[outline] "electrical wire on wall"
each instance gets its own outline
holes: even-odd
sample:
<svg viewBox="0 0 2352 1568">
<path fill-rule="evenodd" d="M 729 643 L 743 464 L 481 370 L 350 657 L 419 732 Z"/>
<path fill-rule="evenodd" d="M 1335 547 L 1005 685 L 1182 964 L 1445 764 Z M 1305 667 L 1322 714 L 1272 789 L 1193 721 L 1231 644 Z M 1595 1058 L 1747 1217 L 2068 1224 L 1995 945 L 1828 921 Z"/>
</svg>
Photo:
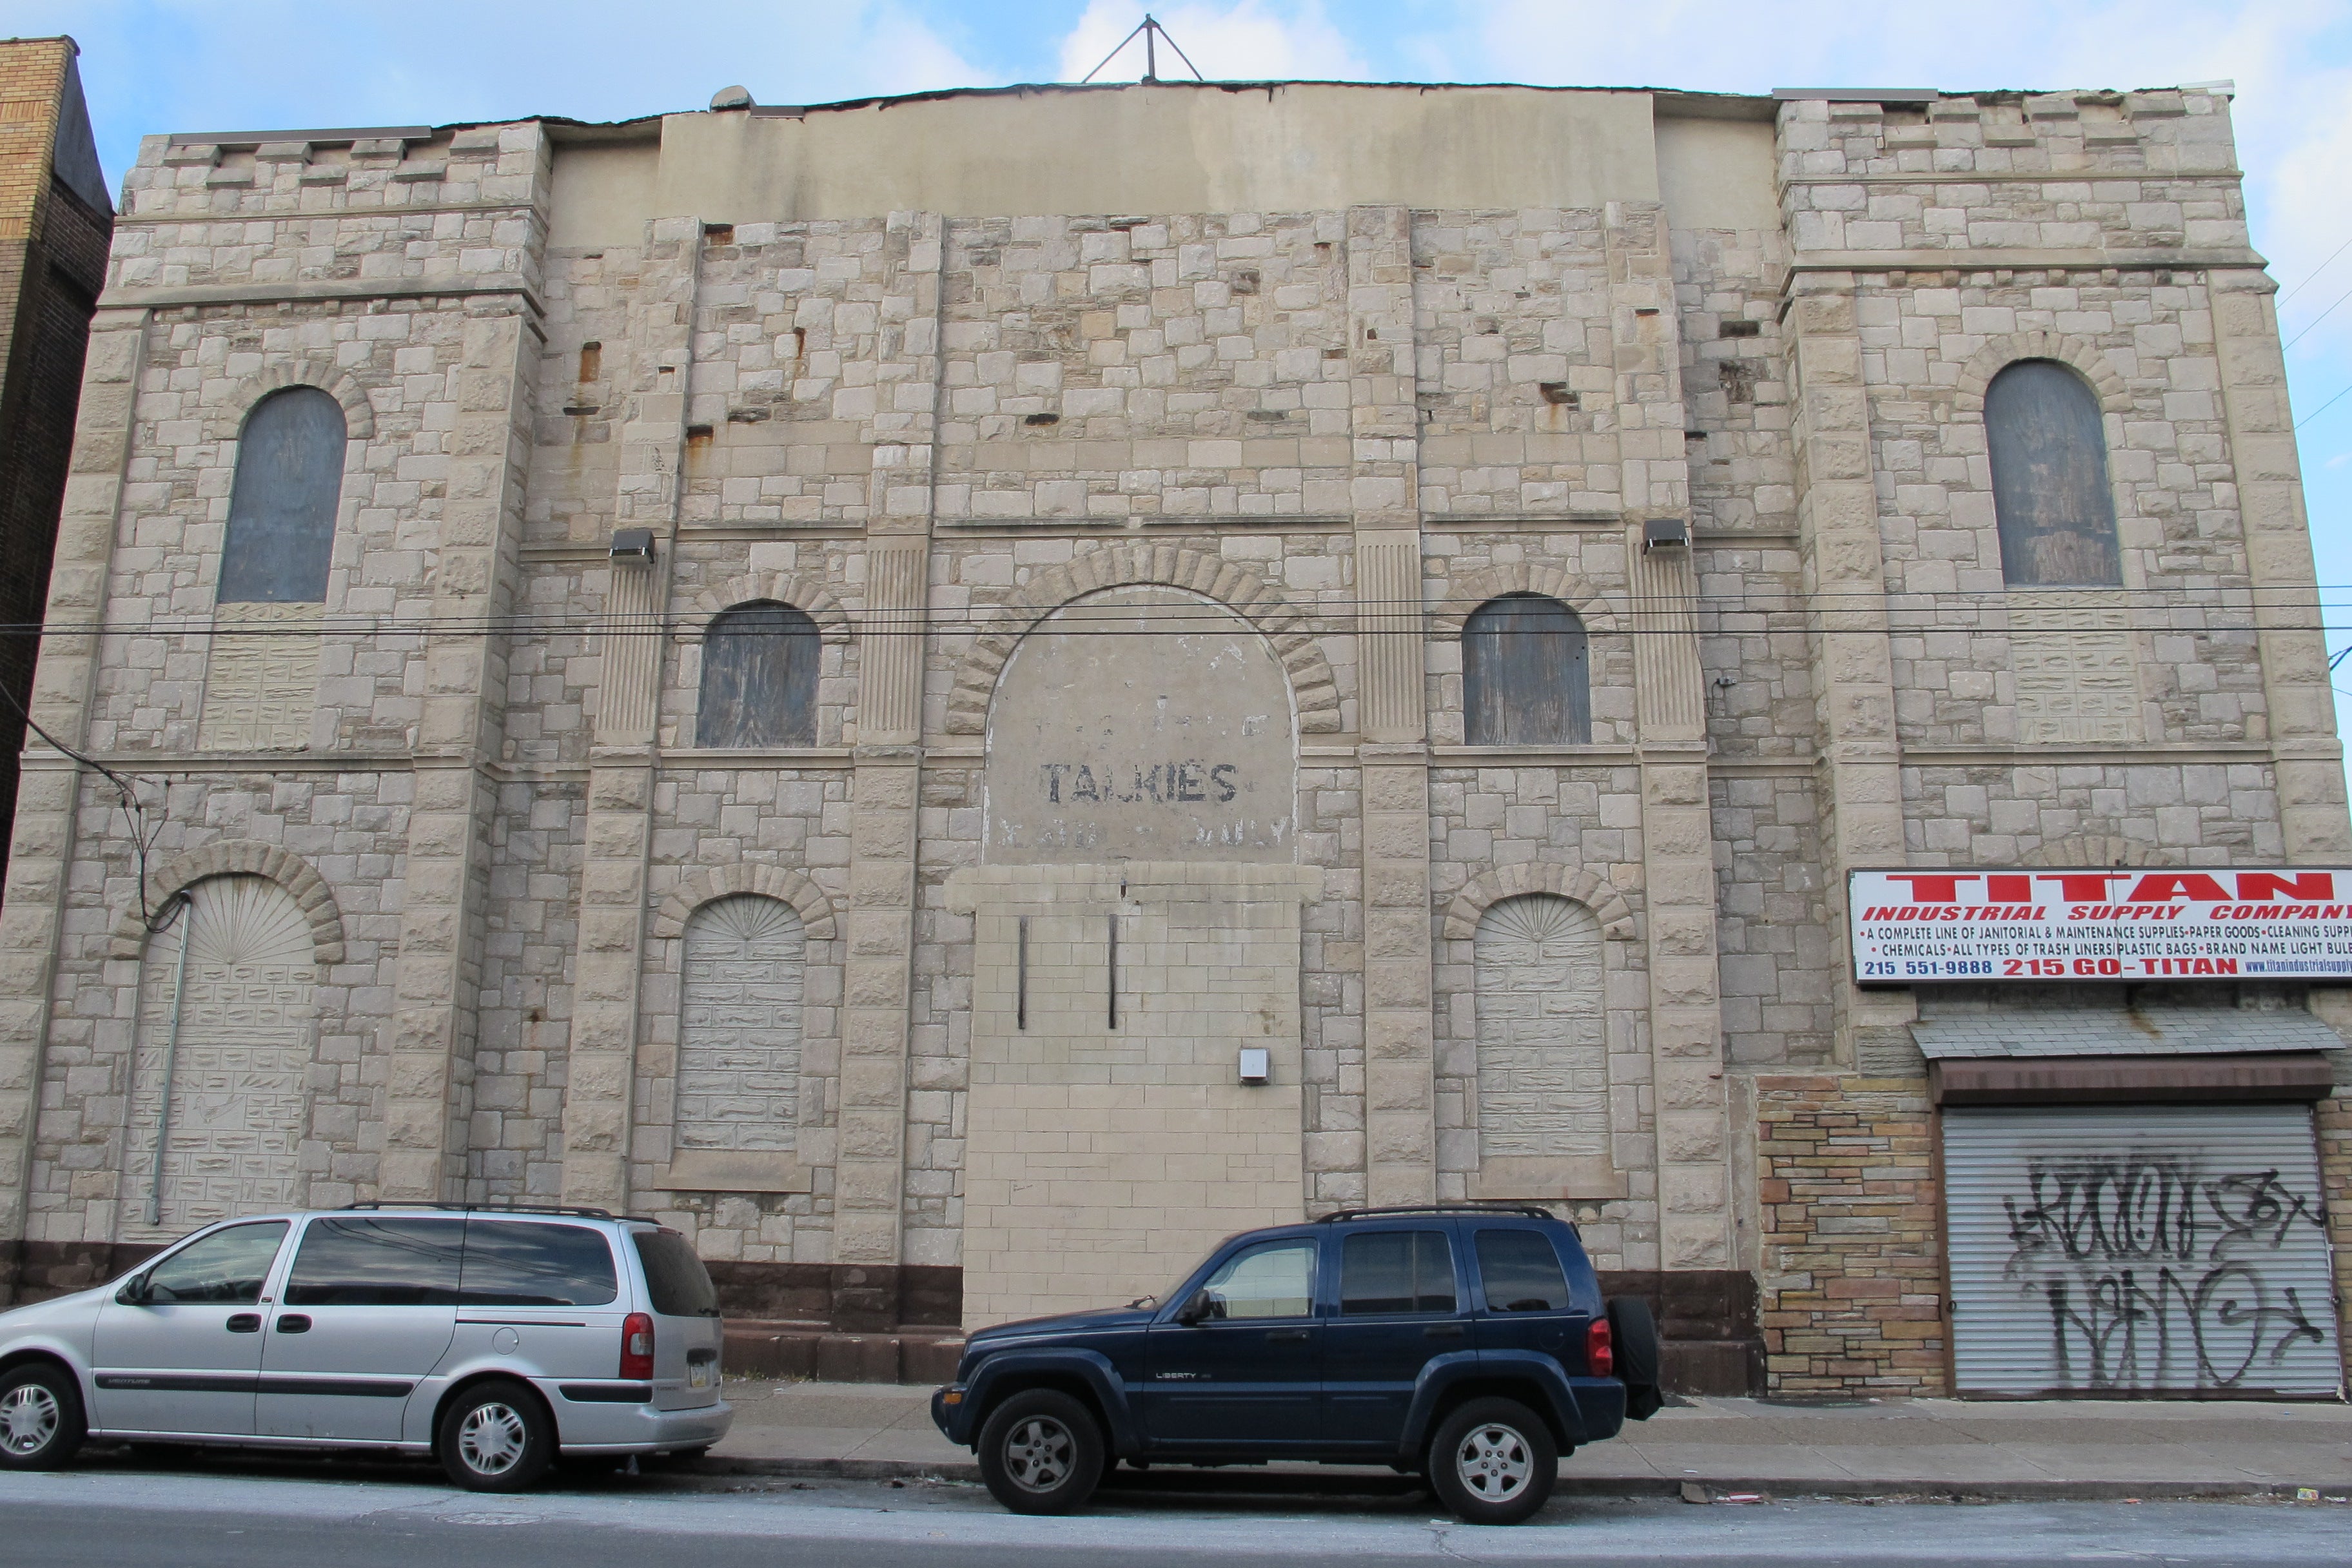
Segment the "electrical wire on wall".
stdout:
<svg viewBox="0 0 2352 1568">
<path fill-rule="evenodd" d="M 165 930 L 187 900 L 179 893 L 165 900 L 161 909 L 152 908 L 148 901 L 150 858 L 165 823 L 162 816 L 151 822 L 147 808 L 138 796 L 137 784 L 151 784 L 164 793 L 168 805 L 168 785 L 164 781 L 127 776 L 59 740 L 38 723 L 5 683 L 0 683 L 0 696 L 46 743 L 79 764 L 96 772 L 114 786 L 135 859 L 142 924 L 151 935 Z"/>
</svg>

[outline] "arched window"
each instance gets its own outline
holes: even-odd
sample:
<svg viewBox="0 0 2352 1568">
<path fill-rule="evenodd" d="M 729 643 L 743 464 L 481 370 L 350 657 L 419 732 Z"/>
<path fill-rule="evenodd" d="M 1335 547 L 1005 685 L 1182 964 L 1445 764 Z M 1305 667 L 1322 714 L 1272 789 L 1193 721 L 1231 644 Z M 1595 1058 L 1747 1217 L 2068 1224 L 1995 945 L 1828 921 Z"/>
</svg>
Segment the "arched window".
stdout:
<svg viewBox="0 0 2352 1568">
<path fill-rule="evenodd" d="M 1590 743 L 1591 734 L 1587 633 L 1578 616 L 1560 601 L 1538 595 L 1514 595 L 1488 602 L 1467 617 L 1462 633 L 1466 742 L 1475 745 L 1549 745 Z"/>
<path fill-rule="evenodd" d="M 348 436 L 343 409 L 334 397 L 312 386 L 295 386 L 271 394 L 254 405 L 240 434 L 216 598 L 215 628 L 207 664 L 198 744 L 210 750 L 284 750 L 302 747 L 313 740 L 320 645 Z"/>
<path fill-rule="evenodd" d="M 799 609 L 776 602 L 761 601 L 733 606 L 711 621 L 704 645 L 698 710 L 697 742 L 706 747 L 742 748 L 814 745 L 815 738 L 815 698 L 822 642 L 814 620 Z"/>
<path fill-rule="evenodd" d="M 1984 413 L 2004 580 L 2016 586 L 2118 586 L 2122 578 L 2100 404 L 2095 390 L 2070 368 L 2051 360 L 2023 360 L 2009 365 L 1992 379 L 1984 396 Z"/>
<path fill-rule="evenodd" d="M 217 598 L 222 603 L 320 603 L 325 601 L 348 434 L 343 411 L 334 397 L 314 387 L 297 386 L 273 394 L 257 405 L 247 418 L 239 440 Z"/>
<path fill-rule="evenodd" d="M 1503 900 L 1486 910 L 1475 932 L 1478 1153 L 1483 1166 L 1498 1160 L 1591 1158 L 1609 1154 L 1608 1089 L 1601 933 L 1597 917 L 1583 906 L 1552 895 L 1535 894 Z"/>
<path fill-rule="evenodd" d="M 738 894 L 716 900 L 696 910 L 685 927 L 681 1017 L 675 1094 L 677 1148 L 730 1151 L 793 1151 L 795 1144 L 805 973 L 803 922 L 790 904 L 758 894 Z"/>
</svg>

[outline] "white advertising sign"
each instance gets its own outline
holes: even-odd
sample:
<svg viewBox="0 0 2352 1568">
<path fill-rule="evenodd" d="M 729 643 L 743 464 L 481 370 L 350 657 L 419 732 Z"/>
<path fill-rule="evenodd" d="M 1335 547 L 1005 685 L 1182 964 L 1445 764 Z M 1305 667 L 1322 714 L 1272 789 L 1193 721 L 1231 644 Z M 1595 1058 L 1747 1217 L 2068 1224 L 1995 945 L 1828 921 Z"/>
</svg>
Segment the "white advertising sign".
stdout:
<svg viewBox="0 0 2352 1568">
<path fill-rule="evenodd" d="M 1856 982 L 1862 985 L 2095 979 L 2144 982 L 2207 979 L 2352 979 L 2352 868 L 1915 869 L 1851 872 L 1848 903 Z"/>
</svg>

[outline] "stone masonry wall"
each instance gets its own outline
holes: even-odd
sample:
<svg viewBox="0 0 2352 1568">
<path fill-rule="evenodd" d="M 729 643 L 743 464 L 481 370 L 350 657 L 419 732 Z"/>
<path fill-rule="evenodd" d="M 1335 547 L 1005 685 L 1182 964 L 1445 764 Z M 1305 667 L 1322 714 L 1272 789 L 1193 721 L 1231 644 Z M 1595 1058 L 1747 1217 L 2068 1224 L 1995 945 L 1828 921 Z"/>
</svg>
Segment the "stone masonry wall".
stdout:
<svg viewBox="0 0 2352 1568">
<path fill-rule="evenodd" d="M 1933 1124 L 1923 1081 L 1770 1074 L 1756 1079 L 1763 1332 L 1768 1376 L 1774 1390 L 1790 1395 L 1905 1396 L 1944 1393 L 1946 1347 L 1938 1189 L 1933 1175 Z"/>
</svg>

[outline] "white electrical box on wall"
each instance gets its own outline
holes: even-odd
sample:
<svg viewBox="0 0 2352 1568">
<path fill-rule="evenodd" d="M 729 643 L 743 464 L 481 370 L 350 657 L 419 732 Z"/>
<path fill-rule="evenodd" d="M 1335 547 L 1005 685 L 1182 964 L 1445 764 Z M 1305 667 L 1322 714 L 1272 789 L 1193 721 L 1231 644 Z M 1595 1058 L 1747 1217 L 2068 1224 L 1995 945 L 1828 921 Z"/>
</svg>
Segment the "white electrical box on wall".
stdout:
<svg viewBox="0 0 2352 1568">
<path fill-rule="evenodd" d="M 1238 1074 L 1240 1082 L 1246 1086 L 1264 1086 L 1269 1081 L 1269 1050 L 1265 1047 L 1242 1047 L 1239 1051 Z"/>
</svg>

